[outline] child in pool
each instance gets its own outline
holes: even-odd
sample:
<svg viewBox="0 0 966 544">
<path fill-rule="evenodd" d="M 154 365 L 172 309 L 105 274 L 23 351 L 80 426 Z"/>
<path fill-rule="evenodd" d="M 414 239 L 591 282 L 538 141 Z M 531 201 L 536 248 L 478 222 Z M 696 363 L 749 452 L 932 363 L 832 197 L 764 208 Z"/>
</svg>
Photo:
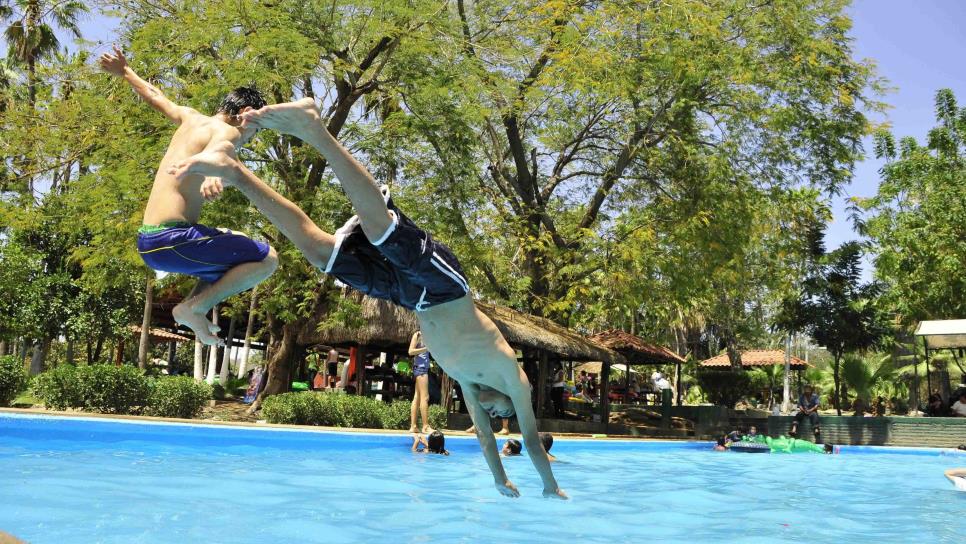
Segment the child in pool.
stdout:
<svg viewBox="0 0 966 544">
<path fill-rule="evenodd" d="M 449 452 L 445 448 L 445 438 L 442 432 L 436 430 L 428 435 L 428 439 L 424 438 L 422 434 L 416 433 L 413 436 L 413 442 L 411 450 L 417 453 L 431 453 L 445 455 L 449 456 Z"/>
<path fill-rule="evenodd" d="M 144 212 L 143 223 L 137 239 L 138 250 L 145 263 L 154 270 L 191 275 L 200 280 L 192 293 L 171 311 L 175 321 L 191 328 L 201 342 L 210 345 L 220 343 L 217 334 L 219 328 L 207 319 L 206 314 L 216 304 L 233 295 L 251 288 L 271 275 L 277 266 L 277 253 L 266 243 L 253 240 L 243 234 L 197 224 L 203 202 L 202 187 L 206 181 L 205 176 L 194 174 L 177 178 L 167 172 L 171 166 L 224 141 L 241 146 L 255 134 L 255 128 L 242 128 L 241 114 L 265 106 L 265 100 L 252 88 L 237 88 L 228 95 L 214 116 L 207 116 L 191 108 L 174 104 L 156 87 L 140 78 L 128 65 L 123 53 L 116 46 L 112 53 L 104 53 L 98 61 L 104 72 L 124 79 L 148 104 L 178 126 L 159 166 Z"/>
</svg>

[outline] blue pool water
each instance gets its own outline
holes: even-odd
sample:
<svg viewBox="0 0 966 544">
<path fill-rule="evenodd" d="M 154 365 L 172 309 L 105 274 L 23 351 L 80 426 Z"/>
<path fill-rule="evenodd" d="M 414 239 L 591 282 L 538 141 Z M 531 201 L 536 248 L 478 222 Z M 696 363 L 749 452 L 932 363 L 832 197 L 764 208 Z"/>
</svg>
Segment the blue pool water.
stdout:
<svg viewBox="0 0 966 544">
<path fill-rule="evenodd" d="M 654 442 L 556 441 L 554 473 L 572 499 L 566 503 L 542 499 L 540 480 L 525 456 L 504 460 L 508 473 L 524 495 L 516 500 L 499 496 L 474 439 L 447 439 L 451 457 L 411 454 L 409 437 L 128 422 L 0 414 L 0 529 L 35 544 L 107 543 L 378 542 L 582 543 L 587 542 L 775 542 L 962 542 L 966 526 L 966 493 L 956 492 L 942 476 L 943 469 L 966 465 L 966 456 L 947 450 L 886 450 L 846 448 L 842 455 L 757 455 L 711 452 L 706 443 Z"/>
</svg>

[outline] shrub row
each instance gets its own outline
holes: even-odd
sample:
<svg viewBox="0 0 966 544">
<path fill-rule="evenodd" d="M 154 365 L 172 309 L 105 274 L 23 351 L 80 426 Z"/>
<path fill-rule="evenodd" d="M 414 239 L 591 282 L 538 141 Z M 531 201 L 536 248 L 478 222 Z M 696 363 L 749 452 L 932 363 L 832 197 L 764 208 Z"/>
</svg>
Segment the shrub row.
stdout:
<svg viewBox="0 0 966 544">
<path fill-rule="evenodd" d="M 212 392 L 208 384 L 197 382 L 186 376 L 149 378 L 140 370 L 132 366 L 96 365 L 77 367 L 69 365 L 62 365 L 37 377 L 34 384 L 34 392 L 48 408 L 59 410 L 78 408 L 93 412 L 120 414 L 143 414 L 165 417 L 191 418 L 199 414 L 205 403 L 211 398 Z"/>
<path fill-rule="evenodd" d="M 0 406 L 8 406 L 20 392 L 26 389 L 28 382 L 28 376 L 23 361 L 14 356 L 0 356 Z"/>
<path fill-rule="evenodd" d="M 410 425 L 410 402 L 398 401 L 388 404 L 371 398 L 337 393 L 320 393 L 301 392 L 276 395 L 266 398 L 262 405 L 262 415 L 269 423 L 386 429 L 408 429 Z M 446 412 L 441 406 L 433 405 L 430 409 L 430 425 L 435 428 L 443 428 L 446 424 Z"/>
</svg>

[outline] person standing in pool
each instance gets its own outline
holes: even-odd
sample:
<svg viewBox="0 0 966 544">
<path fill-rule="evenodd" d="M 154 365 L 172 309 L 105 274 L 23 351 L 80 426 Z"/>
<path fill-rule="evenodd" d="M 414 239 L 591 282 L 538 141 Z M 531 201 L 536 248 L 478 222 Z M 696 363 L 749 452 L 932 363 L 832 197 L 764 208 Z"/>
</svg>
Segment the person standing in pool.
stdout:
<svg viewBox="0 0 966 544">
<path fill-rule="evenodd" d="M 197 224 L 203 202 L 200 189 L 206 178 L 198 174 L 176 177 L 167 172 L 172 165 L 223 142 L 241 146 L 255 134 L 254 127 L 243 128 L 240 114 L 265 106 L 265 101 L 255 89 L 241 87 L 231 91 L 213 116 L 204 115 L 193 109 L 175 104 L 156 87 L 140 78 L 128 65 L 124 54 L 116 46 L 111 53 L 105 53 L 99 59 L 100 66 L 107 73 L 122 78 L 152 107 L 178 126 L 160 163 L 145 210 L 137 241 L 138 251 L 145 263 L 154 270 L 191 275 L 200 280 L 192 293 L 172 310 L 173 319 L 193 330 L 198 340 L 209 345 L 217 344 L 219 328 L 207 319 L 206 315 L 215 305 L 231 296 L 251 288 L 271 275 L 277 267 L 277 254 L 268 244 L 253 240 L 243 234 Z"/>
<path fill-rule="evenodd" d="M 556 482 L 548 457 L 541 445 L 531 404 L 530 385 L 511 348 L 493 322 L 476 308 L 460 264 L 449 248 L 418 227 L 394 205 L 387 189 L 380 190 L 371 174 L 326 130 L 314 100 L 307 98 L 295 102 L 270 106 L 242 114 L 248 126 L 270 129 L 297 137 L 317 149 L 328 161 L 357 213 L 333 235 L 320 230 L 303 211 L 256 177 L 235 158 L 233 146 L 227 142 L 172 167 L 169 172 L 179 179 L 194 175 L 222 178 L 203 188 L 206 198 L 219 197 L 224 183 L 236 187 L 294 243 L 312 264 L 371 297 L 386 299 L 416 312 L 424 342 L 444 370 L 460 384 L 496 487 L 504 496 L 519 497 L 519 490 L 507 477 L 487 418 L 517 416 L 529 457 L 542 479 L 544 497 L 567 498 Z"/>
<path fill-rule="evenodd" d="M 410 432 L 415 433 L 419 432 L 417 424 L 417 413 L 421 416 L 423 424 L 422 434 L 429 434 L 433 432 L 428 420 L 429 401 L 428 376 L 430 368 L 430 352 L 423 344 L 421 333 L 417 330 L 412 337 L 408 352 L 410 356 L 414 357 L 413 366 L 414 388 L 414 394 L 411 406 L 411 423 Z"/>
</svg>

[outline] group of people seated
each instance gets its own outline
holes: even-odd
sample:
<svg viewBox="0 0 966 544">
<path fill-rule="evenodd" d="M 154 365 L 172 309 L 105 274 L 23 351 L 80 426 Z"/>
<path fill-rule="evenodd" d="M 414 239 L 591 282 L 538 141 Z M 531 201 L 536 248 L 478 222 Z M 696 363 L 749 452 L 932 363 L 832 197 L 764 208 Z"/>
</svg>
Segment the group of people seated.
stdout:
<svg viewBox="0 0 966 544">
<path fill-rule="evenodd" d="M 966 417 L 966 388 L 961 388 L 950 396 L 950 406 L 944 403 L 942 397 L 938 391 L 934 391 L 928 398 L 927 404 L 924 411 L 926 416 L 935 417 Z"/>
</svg>

